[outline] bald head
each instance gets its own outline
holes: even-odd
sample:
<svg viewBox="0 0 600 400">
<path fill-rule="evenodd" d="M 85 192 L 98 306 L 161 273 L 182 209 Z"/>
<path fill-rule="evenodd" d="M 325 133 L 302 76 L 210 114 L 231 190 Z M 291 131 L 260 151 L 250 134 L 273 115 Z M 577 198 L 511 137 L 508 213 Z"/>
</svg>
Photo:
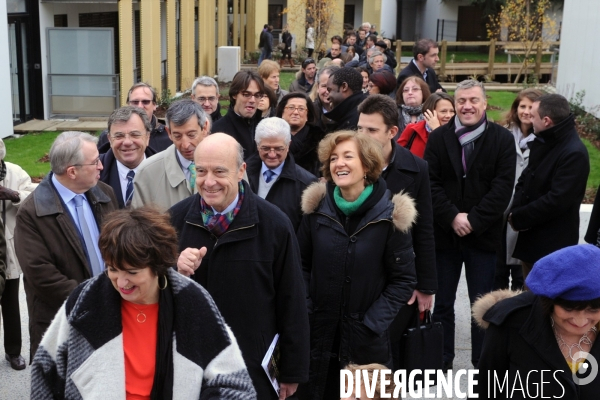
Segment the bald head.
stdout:
<svg viewBox="0 0 600 400">
<path fill-rule="evenodd" d="M 223 133 L 214 133 L 205 138 L 196 148 L 194 156 L 197 174 L 196 183 L 199 194 L 209 206 L 213 207 L 217 212 L 221 212 L 228 208 L 236 199 L 239 191 L 239 183 L 243 177 L 246 166 L 243 160 L 243 150 L 240 144 L 232 137 Z"/>
</svg>

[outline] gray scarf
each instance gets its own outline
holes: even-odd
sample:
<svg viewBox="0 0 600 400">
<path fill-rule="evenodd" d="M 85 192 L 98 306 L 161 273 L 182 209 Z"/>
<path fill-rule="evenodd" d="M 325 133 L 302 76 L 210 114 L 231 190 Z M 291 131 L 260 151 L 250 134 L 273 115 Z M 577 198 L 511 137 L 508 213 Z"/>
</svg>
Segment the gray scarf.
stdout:
<svg viewBox="0 0 600 400">
<path fill-rule="evenodd" d="M 485 112 L 479 122 L 471 126 L 463 126 L 457 116 L 455 116 L 455 133 L 462 147 L 462 163 L 465 177 L 467 173 L 468 158 L 469 160 L 474 150 L 474 143 L 485 131 L 487 124 L 486 114 Z"/>
</svg>

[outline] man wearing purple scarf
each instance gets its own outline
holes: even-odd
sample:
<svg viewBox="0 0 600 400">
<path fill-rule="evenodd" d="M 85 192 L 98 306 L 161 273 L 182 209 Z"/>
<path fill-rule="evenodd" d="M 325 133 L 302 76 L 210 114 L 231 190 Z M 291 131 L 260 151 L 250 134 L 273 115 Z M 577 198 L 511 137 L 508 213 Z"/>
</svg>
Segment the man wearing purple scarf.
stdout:
<svg viewBox="0 0 600 400">
<path fill-rule="evenodd" d="M 429 164 L 434 220 L 434 230 L 438 287 L 433 317 L 442 323 L 444 330 L 444 367 L 451 370 L 454 357 L 454 335 L 455 321 L 454 304 L 459 280 L 464 262 L 469 295 L 471 304 L 480 296 L 492 290 L 496 263 L 496 251 L 500 244 L 503 222 L 502 218 L 512 196 L 516 162 L 516 152 L 511 133 L 506 129 L 487 120 L 485 111 L 487 104 L 485 90 L 482 84 L 474 80 L 465 80 L 457 85 L 455 93 L 456 115 L 453 120 L 430 133 L 424 157 Z M 472 352 L 471 359 L 473 366 L 477 367 L 482 346 L 484 333 L 472 321 L 471 332 Z"/>
</svg>

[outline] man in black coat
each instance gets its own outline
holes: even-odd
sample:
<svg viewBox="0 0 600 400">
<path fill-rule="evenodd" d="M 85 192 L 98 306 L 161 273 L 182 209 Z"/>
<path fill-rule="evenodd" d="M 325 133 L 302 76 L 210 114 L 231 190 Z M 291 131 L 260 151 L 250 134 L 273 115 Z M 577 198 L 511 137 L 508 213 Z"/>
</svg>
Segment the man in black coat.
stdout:
<svg viewBox="0 0 600 400">
<path fill-rule="evenodd" d="M 255 137 L 258 153 L 250 157 L 247 161 L 247 171 L 249 184 L 253 192 L 262 198 L 275 205 L 287 215 L 296 231 L 302 219 L 302 213 L 300 201 L 302 194 L 307 187 L 318 180 L 315 176 L 296 164 L 293 156 L 289 151 L 291 139 L 290 126 L 285 120 L 275 117 L 264 119 L 258 124 Z"/>
<path fill-rule="evenodd" d="M 357 108 L 360 103 L 367 97 L 362 91 L 362 83 L 363 79 L 361 74 L 353 68 L 341 68 L 332 73 L 329 77 L 327 84 L 327 88 L 328 96 L 333 108 L 330 112 L 324 114 L 324 116 L 336 122 L 329 128 L 328 132 L 347 129 L 351 130 L 355 130 L 357 126 L 359 115 Z"/>
<path fill-rule="evenodd" d="M 146 114 L 151 126 L 149 145 L 155 152 L 160 152 L 169 147 L 172 143 L 164 126 L 159 122 L 154 114 L 157 107 L 157 93 L 153 87 L 143 82 L 138 82 L 131 87 L 128 93 L 126 103 L 131 106 L 141 108 Z M 98 149 L 101 154 L 109 148 L 105 145 L 109 142 L 108 137 L 108 130 L 104 130 L 100 136 L 97 145 Z"/>
<path fill-rule="evenodd" d="M 170 209 L 172 225 L 177 229 L 181 253 L 177 265 L 178 271 L 200 283 L 211 295 L 237 340 L 259 399 L 287 398 L 295 393 L 298 384 L 308 380 L 309 358 L 309 340 L 308 319 L 298 243 L 290 220 L 276 207 L 255 195 L 242 179 L 245 171 L 241 146 L 232 138 L 224 134 L 216 133 L 209 136 L 200 143 L 195 154 L 198 193 L 178 203 Z M 277 395 L 260 363 L 277 333 L 279 336 L 279 380 L 282 397 Z"/>
<path fill-rule="evenodd" d="M 435 258 L 435 247 L 433 229 L 433 216 L 428 169 L 427 163 L 396 143 L 393 139 L 397 132 L 398 108 L 395 102 L 388 96 L 376 94 L 370 96 L 358 106 L 359 115 L 358 130 L 369 135 L 382 145 L 386 166 L 382 173 L 388 189 L 394 194 L 404 192 L 415 200 L 418 217 L 411 230 L 415 257 L 415 264 L 417 275 L 417 285 L 412 297 L 408 302 L 406 307 L 402 307 L 390 330 L 392 337 L 394 364 L 394 369 L 401 368 L 401 357 L 399 343 L 402 333 L 406 330 L 408 323 L 414 319 L 414 313 L 432 309 L 433 303 L 433 297 L 437 290 L 438 286 Z"/>
<path fill-rule="evenodd" d="M 519 234 L 513 256 L 522 260 L 525 278 L 537 260 L 559 249 L 577 244 L 579 240 L 579 209 L 585 193 L 590 168 L 588 152 L 578 135 L 568 101 L 562 95 L 550 94 L 541 97 L 533 103 L 530 113 L 536 139 L 529 143 L 530 153 L 528 166 L 521 175 L 517 184 L 509 218 L 511 225 Z"/>
<path fill-rule="evenodd" d="M 396 89 L 398 89 L 403 81 L 410 76 L 418 76 L 424 79 L 428 85 L 431 93 L 439 91 L 445 91 L 439 83 L 437 76 L 434 70 L 436 64 L 439 60 L 438 56 L 439 52 L 438 46 L 436 42 L 430 39 L 421 39 L 414 44 L 413 49 L 413 55 L 414 57 L 404 69 L 402 69 L 397 79 L 397 85 Z"/>
<path fill-rule="evenodd" d="M 115 110 L 108 119 L 108 143 L 101 147 L 100 154 L 100 160 L 104 166 L 100 174 L 100 180 L 112 187 L 118 202 L 118 207 L 123 208 L 129 205 L 133 197 L 133 180 L 141 161 L 157 153 L 148 145 L 151 127 L 145 113 L 138 108 L 127 106 Z"/>
<path fill-rule="evenodd" d="M 238 72 L 234 77 L 231 84 L 229 92 L 230 100 L 230 105 L 226 115 L 214 123 L 211 131 L 216 133 L 220 132 L 225 133 L 233 137 L 244 148 L 244 161 L 257 151 L 254 141 L 255 129 L 261 118 L 261 112 L 257 113 L 258 104 L 266 92 L 263 80 L 257 72 L 248 70 L 244 70 Z"/>
<path fill-rule="evenodd" d="M 492 290 L 494 280 L 497 250 L 500 244 L 503 222 L 502 218 L 511 198 L 516 166 L 516 153 L 513 136 L 507 129 L 487 121 L 485 111 L 487 105 L 485 91 L 481 83 L 473 80 L 466 80 L 458 84 L 455 94 L 456 106 L 456 118 L 430 133 L 424 157 L 429 164 L 434 220 L 434 233 L 436 249 L 436 260 L 439 286 L 436 296 L 434 318 L 442 322 L 444 330 L 444 362 L 446 368 L 451 368 L 454 357 L 454 304 L 463 262 L 471 304 L 481 295 Z M 476 367 L 480 356 L 484 333 L 472 322 L 471 331 L 472 353 L 472 363 Z"/>
</svg>

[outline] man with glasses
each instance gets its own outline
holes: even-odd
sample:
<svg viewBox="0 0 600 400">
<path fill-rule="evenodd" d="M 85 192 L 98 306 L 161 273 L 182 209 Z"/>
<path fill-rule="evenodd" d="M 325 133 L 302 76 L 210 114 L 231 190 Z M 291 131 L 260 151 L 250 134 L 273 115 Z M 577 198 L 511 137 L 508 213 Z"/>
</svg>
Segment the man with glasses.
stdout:
<svg viewBox="0 0 600 400">
<path fill-rule="evenodd" d="M 200 104 L 205 112 L 210 116 L 213 123 L 217 121 L 222 117 L 219 102 L 219 87 L 217 82 L 212 78 L 208 76 L 202 76 L 195 79 L 192 85 L 191 92 L 191 98 Z"/>
<path fill-rule="evenodd" d="M 132 207 L 136 208 L 146 204 L 153 204 L 166 209 L 196 192 L 196 171 L 194 161 L 194 152 L 199 143 L 207 136 L 210 131 L 209 118 L 200 105 L 195 101 L 187 99 L 175 102 L 171 105 L 166 114 L 167 132 L 173 144 L 165 150 L 143 161 L 139 167 L 133 182 L 133 190 Z"/>
<path fill-rule="evenodd" d="M 118 202 L 119 208 L 123 208 L 130 205 L 133 197 L 133 181 L 142 161 L 156 153 L 148 144 L 151 127 L 145 112 L 137 107 L 126 106 L 115 110 L 109 118 L 108 125 L 110 149 L 104 154 L 99 155 L 104 167 L 100 175 L 100 180 L 112 187 Z"/>
<path fill-rule="evenodd" d="M 244 70 L 238 72 L 233 79 L 229 90 L 230 104 L 227 114 L 213 125 L 212 133 L 220 132 L 225 133 L 233 137 L 243 147 L 245 160 L 257 151 L 254 143 L 255 129 L 261 118 L 261 113 L 256 113 L 258 104 L 265 94 L 265 85 L 263 80 L 257 72 L 248 70 Z"/>
<path fill-rule="evenodd" d="M 94 136 L 81 132 L 63 132 L 56 138 L 49 152 L 51 171 L 31 194 L 21 204 L 16 218 L 15 235 L 15 250 L 24 274 L 24 285 L 29 313 L 30 361 L 34 356 L 43 334 L 68 295 L 83 281 L 103 272 L 104 263 L 97 245 L 101 223 L 104 216 L 118 207 L 112 188 L 98 180 L 103 167 L 96 146 L 97 140 Z"/>
<path fill-rule="evenodd" d="M 290 126 L 285 120 L 275 117 L 264 119 L 257 125 L 255 139 L 259 154 L 255 154 L 247 159 L 247 171 L 250 188 L 260 197 L 275 205 L 287 215 L 296 231 L 302 219 L 302 212 L 300 206 L 300 199 L 304 190 L 312 183 L 317 181 L 317 177 L 313 175 L 295 163 L 293 155 L 289 152 L 291 139 L 291 131 Z"/>
<path fill-rule="evenodd" d="M 151 128 L 149 143 L 150 147 L 157 152 L 161 152 L 172 144 L 166 131 L 164 126 L 159 122 L 154 114 L 157 107 L 157 95 L 155 89 L 146 83 L 140 82 L 133 85 L 128 92 L 126 103 L 131 106 L 143 109 L 147 116 L 150 122 Z M 110 147 L 108 136 L 108 130 L 104 130 L 100 135 L 98 143 L 98 149 L 101 154 L 107 152 Z"/>
<path fill-rule="evenodd" d="M 315 60 L 311 58 L 306 58 L 303 62 L 301 66 L 301 71 L 297 72 L 296 77 L 297 79 L 291 83 L 289 88 L 289 92 L 298 92 L 309 93 L 314 85 L 316 72 L 317 71 L 316 66 Z"/>
</svg>

